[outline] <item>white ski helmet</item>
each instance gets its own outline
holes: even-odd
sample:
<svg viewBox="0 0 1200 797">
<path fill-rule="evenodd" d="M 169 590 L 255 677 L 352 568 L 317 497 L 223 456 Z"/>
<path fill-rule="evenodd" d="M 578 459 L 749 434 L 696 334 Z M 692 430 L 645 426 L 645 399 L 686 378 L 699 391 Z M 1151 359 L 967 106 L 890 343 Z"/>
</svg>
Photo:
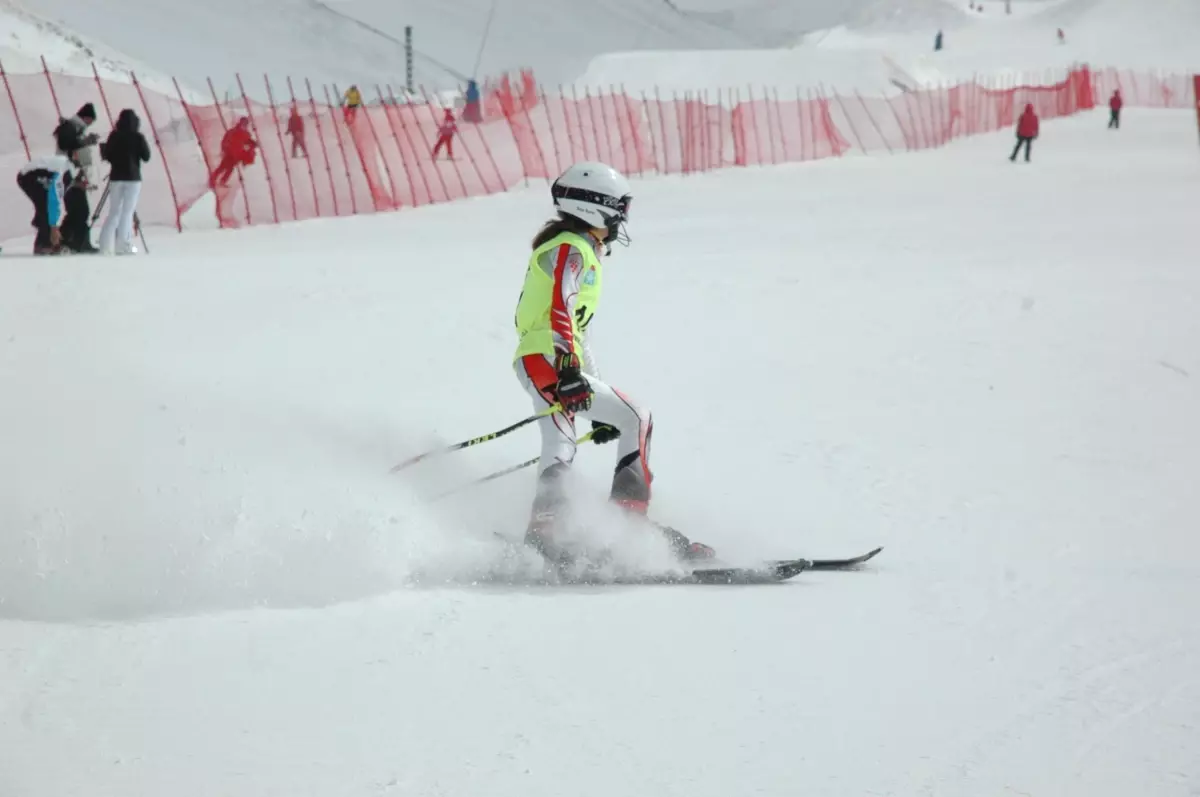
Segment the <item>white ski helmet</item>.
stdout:
<svg viewBox="0 0 1200 797">
<path fill-rule="evenodd" d="M 622 226 L 627 220 L 632 199 L 630 185 L 626 178 L 612 167 L 600 162 L 581 162 L 571 166 L 552 184 L 551 191 L 555 206 L 559 212 L 581 220 L 594 228 L 607 229 L 606 244 L 616 240 L 627 245 L 630 239 Z"/>
</svg>

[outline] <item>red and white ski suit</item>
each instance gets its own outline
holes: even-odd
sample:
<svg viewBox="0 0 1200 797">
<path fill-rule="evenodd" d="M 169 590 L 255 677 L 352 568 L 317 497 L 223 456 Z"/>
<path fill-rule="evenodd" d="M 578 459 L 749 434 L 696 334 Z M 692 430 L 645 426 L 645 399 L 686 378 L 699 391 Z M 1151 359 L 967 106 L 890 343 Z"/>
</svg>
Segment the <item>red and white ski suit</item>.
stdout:
<svg viewBox="0 0 1200 797">
<path fill-rule="evenodd" d="M 601 379 L 590 345 L 590 322 L 589 318 L 580 330 L 581 369 L 593 392 L 592 406 L 585 414 L 589 419 L 615 427 L 620 433 L 611 494 L 612 499 L 632 510 L 645 513 L 650 499 L 652 475 L 649 465 L 650 446 L 653 426 L 650 411 Z M 536 262 L 553 280 L 551 319 L 555 354 L 575 351 L 576 318 L 581 279 L 587 279 L 586 259 L 574 245 L 564 243 L 542 254 Z M 556 413 L 538 420 L 542 443 L 539 474 L 544 480 L 552 469 L 559 470 L 571 466 L 576 452 L 578 433 L 575 414 Z M 516 360 L 515 369 L 519 380 L 532 399 L 535 411 L 541 411 L 558 402 L 554 392 L 557 376 L 553 359 L 541 354 L 530 354 Z M 602 243 L 594 242 L 594 251 L 599 255 Z"/>
</svg>

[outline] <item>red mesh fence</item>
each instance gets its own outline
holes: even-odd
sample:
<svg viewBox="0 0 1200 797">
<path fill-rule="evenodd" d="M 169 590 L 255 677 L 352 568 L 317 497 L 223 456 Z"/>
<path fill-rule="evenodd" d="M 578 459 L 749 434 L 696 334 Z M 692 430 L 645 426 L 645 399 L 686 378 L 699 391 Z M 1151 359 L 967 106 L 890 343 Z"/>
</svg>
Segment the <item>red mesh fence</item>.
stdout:
<svg viewBox="0 0 1200 797">
<path fill-rule="evenodd" d="M 8 75 L 0 68 L 7 99 L 0 106 L 0 161 L 13 173 L 31 156 L 53 152 L 53 127 L 85 103 L 94 103 L 100 116 L 94 129 L 105 135 L 121 108 L 133 108 L 142 119 L 154 156 L 145 169 L 139 214 L 145 223 L 183 227 L 183 215 L 211 193 L 219 226 L 232 227 L 392 210 L 502 192 L 530 179 L 550 179 L 578 159 L 602 160 L 629 174 L 690 174 L 730 167 L 800 162 L 860 153 L 910 151 L 939 147 L 955 139 L 1012 127 L 1025 103 L 1032 103 L 1043 120 L 1067 116 L 1103 103 L 1118 89 L 1129 107 L 1199 109 L 1193 76 L 1081 68 L 1062 73 L 976 81 L 877 98 L 809 88 L 784 96 L 777 89 L 750 86 L 709 92 L 633 94 L 615 86 L 592 90 L 539 88 L 528 71 L 484 83 L 478 123 L 457 122 L 453 135 L 442 136 L 445 109 L 436 97 L 406 93 L 399 100 L 389 87 L 362 87 L 365 105 L 352 109 L 341 107 L 338 91 L 304 81 L 250 88 L 239 81 L 241 98 L 221 100 L 209 84 L 206 98 L 148 90 L 132 74 L 127 82 L 50 73 Z M 15 188 L 3 193 L 0 238 L 28 233 L 26 200 Z M 229 158 L 223 143 L 244 117 L 254 152 L 248 161 Z M 266 103 L 249 99 L 247 93 L 267 97 Z M 102 181 L 105 168 L 98 164 L 95 177 Z"/>
</svg>

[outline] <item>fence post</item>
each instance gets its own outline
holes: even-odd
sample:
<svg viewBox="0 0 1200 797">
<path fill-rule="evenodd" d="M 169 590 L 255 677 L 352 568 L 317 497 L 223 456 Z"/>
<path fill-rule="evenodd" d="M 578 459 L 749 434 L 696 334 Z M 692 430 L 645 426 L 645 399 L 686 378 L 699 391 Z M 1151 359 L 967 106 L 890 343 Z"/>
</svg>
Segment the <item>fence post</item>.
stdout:
<svg viewBox="0 0 1200 797">
<path fill-rule="evenodd" d="M 1197 115 L 1197 119 L 1198 127 L 1200 127 L 1200 74 L 1198 74 L 1193 76 L 1193 98 Z"/>
<path fill-rule="evenodd" d="M 433 193 L 424 169 L 420 165 L 419 155 L 422 150 L 414 142 L 409 126 L 404 123 L 404 118 L 400 104 L 396 104 L 397 113 L 405 139 L 409 144 L 418 174 L 426 191 L 427 204 L 431 204 L 435 201 Z M 409 101 L 402 105 L 404 109 L 413 109 L 411 95 L 405 98 Z M 416 111 L 412 110 L 412 119 L 416 124 Z M 414 204 L 416 199 L 415 192 L 416 187 L 414 183 Z M 392 99 L 396 100 L 393 94 Z"/>
<path fill-rule="evenodd" d="M 405 25 L 405 32 L 406 85 L 406 91 L 410 94 L 414 91 L 413 44 L 413 25 Z"/>
<path fill-rule="evenodd" d="M 176 223 L 177 231 L 182 232 L 182 212 L 172 174 L 151 112 L 141 85 L 134 72 L 130 72 L 131 81 L 136 90 L 144 110 L 154 138 L 154 142 L 163 165 L 172 199 L 176 212 Z"/>
<path fill-rule="evenodd" d="M 658 112 L 659 119 L 660 135 L 662 143 L 663 163 L 662 174 L 669 174 L 669 161 L 667 155 L 667 145 L 665 121 L 665 115 L 663 109 L 663 104 L 657 83 L 654 90 L 655 98 L 655 102 Z M 679 166 L 682 172 L 682 159 Z"/>
<path fill-rule="evenodd" d="M 325 95 L 326 104 L 330 114 L 331 126 L 341 152 L 344 167 L 348 183 L 348 187 L 351 203 L 351 214 L 358 214 L 352 176 L 350 170 L 349 160 L 346 154 L 341 132 L 339 128 L 336 114 L 329 93 L 327 85 L 323 84 L 322 88 Z M 309 82 L 306 77 L 306 84 Z"/>
<path fill-rule="evenodd" d="M 312 158 L 308 151 L 307 142 L 305 138 L 303 149 L 310 179 L 310 186 L 312 187 L 314 204 L 314 212 L 317 217 L 321 217 L 319 197 L 315 182 L 315 174 L 312 162 Z M 287 77 L 287 83 L 291 105 L 298 112 L 298 102 L 295 95 L 290 77 Z"/>
<path fill-rule="evenodd" d="M 393 176 L 388 158 L 384 155 L 379 137 L 372 119 L 371 109 L 364 104 L 361 116 L 365 116 L 379 157 L 377 159 L 383 161 L 384 168 L 391 190 L 391 206 L 388 210 L 394 210 L 400 207 L 399 191 Z M 379 107 L 383 111 L 386 119 L 386 107 L 383 103 L 381 94 L 376 83 L 377 95 L 380 101 Z"/>
<path fill-rule="evenodd" d="M 547 115 L 547 123 L 550 134 L 550 138 L 555 157 L 555 163 L 553 172 L 550 176 L 551 180 L 563 171 L 562 163 L 552 121 L 552 115 L 550 107 L 545 94 L 544 89 L 540 89 L 541 103 Z"/>
<path fill-rule="evenodd" d="M 19 135 L 25 150 L 27 160 L 31 158 L 31 152 L 15 100 L 8 78 L 7 74 L 3 68 L 2 62 L 0 62 L 0 78 L 2 78 L 14 113 L 14 118 L 17 124 Z"/>
<path fill-rule="evenodd" d="M 576 85 L 572 84 L 572 100 L 575 107 L 583 154 L 584 160 L 592 160 L 592 157 L 588 150 L 587 141 L 582 119 L 582 112 L 577 93 Z M 597 150 L 597 159 L 598 157 L 598 148 Z"/>
<path fill-rule="evenodd" d="M 564 120 L 564 124 L 566 128 L 568 143 L 570 149 L 569 154 L 569 161 L 568 166 L 576 160 L 575 149 L 575 143 L 571 128 L 571 121 L 567 109 L 567 99 L 562 84 L 559 84 L 559 97 L 562 105 Z"/>
<path fill-rule="evenodd" d="M 879 134 L 885 146 L 888 150 L 889 154 L 895 153 L 891 145 L 879 124 L 874 118 L 864 100 L 861 94 L 856 88 L 855 94 L 868 118 Z"/>
<path fill-rule="evenodd" d="M 310 111 L 317 129 L 318 139 L 320 143 L 330 185 L 334 216 L 340 216 L 340 212 L 336 193 L 336 186 L 333 176 L 332 163 L 329 157 L 319 113 L 315 101 L 310 82 L 305 77 L 305 84 L 308 92 L 310 104 Z M 294 98 L 295 94 L 289 75 L 288 82 L 290 92 Z M 316 191 L 314 182 L 314 193 Z"/>
<path fill-rule="evenodd" d="M 214 172 L 214 168 L 210 161 L 208 153 L 204 147 L 201 138 L 192 109 L 184 98 L 180 87 L 177 80 L 173 76 L 172 80 L 184 111 L 192 127 L 196 141 L 206 168 L 206 172 L 209 176 L 207 181 L 212 187 L 215 195 L 215 186 L 212 186 L 213 181 L 212 176 Z"/>
<path fill-rule="evenodd" d="M 757 158 L 757 162 L 760 166 L 765 159 L 757 122 L 758 122 L 754 106 L 755 102 L 752 85 L 748 85 L 748 99 L 746 103 L 748 120 L 751 124 L 753 137 Z M 748 142 L 751 136 L 747 136 Z"/>
<path fill-rule="evenodd" d="M 417 200 L 415 185 L 409 164 L 409 159 L 404 156 L 404 150 L 396 130 L 397 125 L 401 123 L 398 110 L 390 85 L 388 86 L 391 103 L 385 102 L 380 87 L 376 83 L 376 89 L 381 105 L 385 110 L 385 114 L 399 158 L 404 169 L 409 191 L 410 206 L 416 207 L 420 204 Z"/>
<path fill-rule="evenodd" d="M 252 129 L 259 147 L 263 150 L 262 155 L 262 162 L 270 196 L 274 221 L 277 225 L 280 220 L 271 172 L 263 145 L 261 136 L 239 73 L 235 73 L 235 78 L 242 97 L 244 107 Z"/>
<path fill-rule="evenodd" d="M 234 166 L 235 172 L 242 190 L 242 196 L 246 212 L 246 221 L 247 225 L 253 224 L 249 199 L 247 195 L 245 180 L 240 166 Z M 225 121 L 223 111 L 210 76 L 207 81 L 214 100 L 214 106 L 224 134 L 228 133 L 229 127 Z M 217 190 L 214 174 L 210 179 L 215 194 Z M 223 163 L 225 156 L 222 145 L 221 157 Z M 218 217 L 220 217 L 220 205 L 218 201 Z"/>
<path fill-rule="evenodd" d="M 731 136 L 730 144 L 732 145 L 732 105 L 727 109 L 725 104 L 724 89 L 718 87 L 717 92 L 718 132 L 718 143 L 717 156 L 718 168 L 722 169 L 726 166 L 725 151 L 726 144 L 725 133 L 725 117 L 728 116 L 730 121 L 729 127 Z M 732 104 L 732 93 L 730 99 Z"/>
<path fill-rule="evenodd" d="M 41 60 L 43 68 L 43 73 L 45 74 L 53 102 L 55 106 L 57 116 L 61 119 L 63 116 L 62 111 L 46 60 L 42 55 Z"/>
<path fill-rule="evenodd" d="M 290 168 L 290 158 L 283 140 L 283 134 L 278 121 L 278 109 L 274 100 L 268 74 L 264 72 L 264 82 L 275 128 L 286 175 L 288 182 L 289 194 L 293 213 L 292 220 L 298 220 L 298 212 L 294 186 Z"/>
<path fill-rule="evenodd" d="M 99 75 L 94 60 L 91 65 L 95 80 L 110 127 L 115 125 L 113 115 L 104 90 L 102 81 Z"/>
</svg>

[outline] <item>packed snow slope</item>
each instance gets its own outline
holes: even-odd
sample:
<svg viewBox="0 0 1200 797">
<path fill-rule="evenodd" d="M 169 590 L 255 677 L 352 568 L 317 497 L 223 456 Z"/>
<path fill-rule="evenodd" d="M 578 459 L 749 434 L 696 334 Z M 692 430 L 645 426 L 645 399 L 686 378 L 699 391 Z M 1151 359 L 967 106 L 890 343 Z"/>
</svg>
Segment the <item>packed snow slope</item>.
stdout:
<svg viewBox="0 0 1200 797">
<path fill-rule="evenodd" d="M 1200 702 L 1200 541 L 1195 532 L 1194 476 L 1200 468 L 1200 284 L 1192 224 L 1199 167 L 1192 114 L 1129 112 L 1121 132 L 1106 131 L 1100 113 L 1045 125 L 1030 165 L 1008 163 L 1006 133 L 908 157 L 854 159 L 638 183 L 632 245 L 610 258 L 595 344 L 604 375 L 654 409 L 655 516 L 715 545 L 726 559 L 846 555 L 886 545 L 866 572 L 807 574 L 784 586 L 753 588 L 518 588 L 462 586 L 500 553 L 493 533 L 520 535 L 534 484 L 529 470 L 437 500 L 436 495 L 537 453 L 530 429 L 393 476 L 388 467 L 415 452 L 501 427 L 531 411 L 511 369 L 511 320 L 533 230 L 547 214 L 546 188 L 383 216 L 153 239 L 154 255 L 113 261 L 5 259 L 0 283 L 0 790 L 7 794 L 235 795 L 550 794 L 828 795 L 871 794 L 1193 795 Z M 578 497 L 604 495 L 614 450 L 589 445 L 580 452 Z"/>
</svg>

